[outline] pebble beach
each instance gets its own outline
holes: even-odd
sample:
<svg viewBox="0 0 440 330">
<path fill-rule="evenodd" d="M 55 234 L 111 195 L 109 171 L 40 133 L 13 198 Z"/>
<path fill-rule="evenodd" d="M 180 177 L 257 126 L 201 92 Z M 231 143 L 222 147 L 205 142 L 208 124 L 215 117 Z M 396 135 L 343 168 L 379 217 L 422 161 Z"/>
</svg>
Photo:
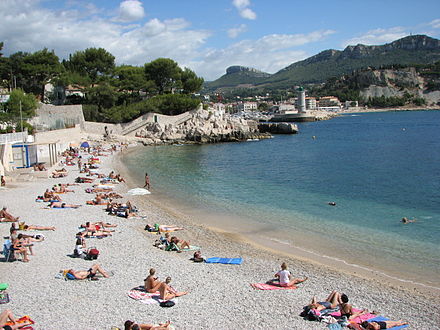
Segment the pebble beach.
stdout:
<svg viewBox="0 0 440 330">
<path fill-rule="evenodd" d="M 129 189 L 143 186 L 143 182 L 133 182 L 117 155 L 101 156 L 99 173 L 108 174 L 112 169 L 121 174 L 128 182 L 115 185 L 115 191 L 123 195 L 122 202 L 129 200 L 139 209 L 139 217 L 124 218 L 107 215 L 102 205 L 86 205 L 86 201 L 94 198 L 94 194 L 84 192 L 91 184 L 68 187 L 75 192 L 60 195 L 64 202 L 83 205 L 77 209 L 45 209 L 46 203 L 35 202 L 35 198 L 56 183 L 73 183 L 75 178 L 80 175 L 77 166 L 67 166 L 69 173 L 67 177 L 56 179 L 52 178 L 23 183 L 10 183 L 0 191 L 1 204 L 8 207 L 8 211 L 28 224 L 57 227 L 55 231 L 32 231 L 25 234 L 44 233 L 45 241 L 34 243 L 34 254 L 28 262 L 0 262 L 0 282 L 8 282 L 11 301 L 1 306 L 0 311 L 10 308 L 16 316 L 29 315 L 35 322 L 34 329 L 101 329 L 122 328 L 126 319 L 142 323 L 155 323 L 171 321 L 175 329 L 325 329 L 327 324 L 305 320 L 298 315 L 314 296 L 323 301 L 333 289 L 346 293 L 354 307 L 374 311 L 392 320 L 408 320 L 410 329 L 436 329 L 440 323 L 440 292 L 405 287 L 382 282 L 378 279 L 362 277 L 337 271 L 311 262 L 281 255 L 273 251 L 263 250 L 233 234 L 213 230 L 153 201 L 154 187 L 150 196 L 130 196 L 126 194 Z M 75 246 L 75 236 L 79 226 L 88 221 L 103 221 L 118 225 L 111 237 L 86 239 L 87 247 L 96 247 L 101 252 L 96 262 L 113 275 L 109 278 L 100 277 L 98 281 L 68 281 L 55 277 L 63 269 L 87 270 L 95 262 L 69 257 Z M 192 263 L 192 252 L 167 252 L 152 246 L 159 236 L 143 230 L 147 223 L 181 226 L 185 229 L 175 235 L 200 247 L 205 257 L 242 257 L 244 262 L 240 265 Z M 129 290 L 142 284 L 150 268 L 155 268 L 160 281 L 171 275 L 173 287 L 180 291 L 189 291 L 187 295 L 175 299 L 176 305 L 170 308 L 163 308 L 156 304 L 144 304 L 127 296 Z M 265 282 L 273 277 L 282 262 L 286 262 L 294 277 L 309 279 L 293 290 L 262 291 L 251 288 L 250 283 Z M 9 236 L 10 222 L 0 223 L 1 237 Z M 83 153 L 84 159 L 90 155 Z"/>
</svg>

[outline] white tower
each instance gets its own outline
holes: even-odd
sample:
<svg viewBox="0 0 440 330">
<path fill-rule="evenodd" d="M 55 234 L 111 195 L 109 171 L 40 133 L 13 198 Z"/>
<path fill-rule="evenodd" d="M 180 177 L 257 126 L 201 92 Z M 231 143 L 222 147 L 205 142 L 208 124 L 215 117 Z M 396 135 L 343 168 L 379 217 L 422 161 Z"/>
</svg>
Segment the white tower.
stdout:
<svg viewBox="0 0 440 330">
<path fill-rule="evenodd" d="M 306 108 L 305 95 L 305 91 L 303 87 L 299 87 L 297 90 L 298 94 L 298 113 L 306 113 Z"/>
</svg>

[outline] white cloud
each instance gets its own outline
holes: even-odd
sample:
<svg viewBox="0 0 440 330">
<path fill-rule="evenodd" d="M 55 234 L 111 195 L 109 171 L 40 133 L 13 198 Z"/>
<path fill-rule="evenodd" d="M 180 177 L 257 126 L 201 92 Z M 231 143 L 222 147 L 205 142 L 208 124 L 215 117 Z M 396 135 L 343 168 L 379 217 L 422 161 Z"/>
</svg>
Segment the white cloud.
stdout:
<svg viewBox="0 0 440 330">
<path fill-rule="evenodd" d="M 317 31 L 307 34 L 278 34 L 268 35 L 256 40 L 243 40 L 235 43 L 223 49 L 211 49 L 207 50 L 202 58 L 185 64 L 190 67 L 203 76 L 208 80 L 212 80 L 216 79 L 225 73 L 226 68 L 232 65 L 241 65 L 255 68 L 270 73 L 274 73 L 291 64 L 307 57 L 307 53 L 302 50 L 296 50 L 291 48 L 318 41 L 335 32 L 330 30 L 324 31 Z"/>
<path fill-rule="evenodd" d="M 246 19 L 253 20 L 255 20 L 257 17 L 256 13 L 248 7 L 251 5 L 250 0 L 233 0 L 232 2 L 239 12 L 240 16 Z"/>
<path fill-rule="evenodd" d="M 191 28 L 190 22 L 180 18 L 162 20 L 155 18 L 136 24 L 122 24 L 104 16 L 88 16 L 81 10 L 62 10 L 58 11 L 42 8 L 40 2 L 33 0 L 0 0 L 0 41 L 4 41 L 3 53 L 7 56 L 17 51 L 34 52 L 45 47 L 52 50 L 61 58 L 68 58 L 69 54 L 91 47 L 102 47 L 114 55 L 118 64 L 142 65 L 159 57 L 171 58 L 183 66 L 187 66 L 208 80 L 213 80 L 224 74 L 226 68 L 232 65 L 242 65 L 273 73 L 294 62 L 305 58 L 308 54 L 301 50 L 295 48 L 309 43 L 321 41 L 334 31 L 317 31 L 307 34 L 277 34 L 267 35 L 255 40 L 242 40 L 223 48 L 207 48 L 207 40 L 213 33 L 209 31 Z M 236 28 L 242 31 L 247 27 L 243 24 Z M 242 0 L 242 5 L 246 6 L 250 2 Z"/>
<path fill-rule="evenodd" d="M 234 38 L 238 37 L 238 35 L 242 34 L 242 33 L 247 31 L 247 26 L 245 24 L 241 24 L 241 25 L 235 28 L 232 28 L 228 30 L 228 35 L 230 38 Z"/>
<path fill-rule="evenodd" d="M 119 15 L 118 20 L 124 22 L 129 22 L 138 20 L 142 19 L 145 15 L 144 9 L 141 2 L 137 0 L 126 0 L 122 2 L 121 1 L 119 8 Z"/>
<path fill-rule="evenodd" d="M 384 29 L 380 28 L 373 30 L 371 30 L 362 35 L 358 37 L 353 38 L 344 42 L 342 45 L 344 47 L 351 45 L 363 44 L 368 45 L 378 45 L 394 41 L 410 34 L 407 28 L 403 27 L 391 27 L 393 28 Z"/>
<path fill-rule="evenodd" d="M 434 28 L 439 29 L 440 29 L 440 19 L 436 19 L 432 21 L 428 24 Z"/>
</svg>

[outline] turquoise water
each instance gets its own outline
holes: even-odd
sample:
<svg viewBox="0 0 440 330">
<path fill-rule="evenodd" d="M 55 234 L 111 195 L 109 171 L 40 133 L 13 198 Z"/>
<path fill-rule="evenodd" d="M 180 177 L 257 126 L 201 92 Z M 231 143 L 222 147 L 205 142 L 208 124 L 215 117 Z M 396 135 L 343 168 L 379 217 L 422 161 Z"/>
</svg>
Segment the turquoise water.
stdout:
<svg viewBox="0 0 440 330">
<path fill-rule="evenodd" d="M 378 270 L 392 276 L 412 281 L 423 280 L 426 284 L 440 287 L 440 246 L 439 242 L 440 223 L 440 111 L 420 111 L 416 112 L 392 112 L 346 115 L 327 121 L 299 124 L 300 134 L 253 142 L 204 145 L 166 146 L 143 148 L 124 157 L 124 162 L 141 183 L 145 170 L 149 173 L 154 191 L 180 201 L 194 209 L 201 209 L 246 223 L 247 232 L 285 245 L 284 249 L 295 246 L 353 264 Z M 403 216 L 417 218 L 418 222 L 404 225 L 399 222 Z M 327 205 L 330 200 L 336 202 L 336 206 Z M 234 223 L 228 223 L 229 228 L 234 228 Z"/>
</svg>

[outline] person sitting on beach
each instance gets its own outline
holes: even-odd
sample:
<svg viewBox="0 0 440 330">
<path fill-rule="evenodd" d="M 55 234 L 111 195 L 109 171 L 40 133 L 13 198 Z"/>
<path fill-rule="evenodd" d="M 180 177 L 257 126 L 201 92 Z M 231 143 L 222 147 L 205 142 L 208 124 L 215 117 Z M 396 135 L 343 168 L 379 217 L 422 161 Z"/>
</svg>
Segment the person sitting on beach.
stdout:
<svg viewBox="0 0 440 330">
<path fill-rule="evenodd" d="M 44 163 L 38 163 L 38 164 L 36 163 L 33 167 L 34 171 L 46 171 L 47 169 L 45 168 Z"/>
<path fill-rule="evenodd" d="M 105 278 L 108 278 L 109 276 L 105 270 L 98 264 L 94 264 L 90 269 L 86 270 L 80 270 L 76 271 L 72 269 L 68 269 L 68 273 L 72 274 L 75 278 L 75 279 L 82 280 L 90 278 L 90 279 L 94 278 L 97 274 L 98 273 L 102 274 Z"/>
<path fill-rule="evenodd" d="M 341 313 L 341 317 L 345 316 L 348 320 L 354 319 L 355 318 L 368 312 L 366 309 L 359 312 L 355 312 L 352 307 L 352 305 L 348 303 L 349 300 L 347 295 L 346 294 L 342 294 L 341 293 L 340 298 L 341 304 L 340 302 L 339 306 Z"/>
<path fill-rule="evenodd" d="M 76 239 L 74 251 L 74 257 L 76 257 L 85 258 L 85 254 L 86 244 L 85 240 L 83 237 L 81 232 L 76 235 Z"/>
<path fill-rule="evenodd" d="M 189 241 L 186 241 L 178 238 L 174 236 L 172 237 L 171 238 L 171 243 L 173 243 L 181 250 L 185 248 L 190 249 L 190 246 Z"/>
<path fill-rule="evenodd" d="M 129 320 L 126 320 L 124 324 L 124 330 L 165 330 L 172 329 L 171 324 L 171 322 L 169 321 L 165 323 L 161 323 L 157 325 L 149 324 L 139 324 Z"/>
<path fill-rule="evenodd" d="M 4 175 L 1 175 L 0 182 L 0 183 L 2 187 L 7 185 L 6 184 L 6 183 Z"/>
<path fill-rule="evenodd" d="M 281 265 L 281 270 L 277 272 L 274 276 L 276 279 L 268 281 L 267 284 L 276 285 L 283 287 L 291 287 L 295 285 L 303 282 L 307 280 L 309 278 L 305 277 L 304 279 L 299 279 L 295 278 L 291 275 L 290 271 L 287 270 L 287 265 L 284 261 Z"/>
<path fill-rule="evenodd" d="M 5 205 L 0 211 L 0 222 L 15 222 L 19 220 L 19 217 L 15 217 L 10 214 L 7 210 L 7 208 Z"/>
<path fill-rule="evenodd" d="M 51 202 L 48 206 L 51 208 L 79 208 L 81 205 L 70 204 L 58 202 Z"/>
<path fill-rule="evenodd" d="M 71 190 L 67 189 L 65 185 L 59 184 L 58 185 L 54 185 L 52 189 L 53 191 L 57 193 L 61 193 L 74 192 L 74 190 Z"/>
<path fill-rule="evenodd" d="M 361 323 L 362 328 L 366 329 L 367 330 L 373 330 L 388 329 L 399 326 L 406 325 L 409 323 L 402 320 L 396 321 L 387 320 L 385 321 L 374 321 L 368 322 L 370 321 L 365 321 Z"/>
<path fill-rule="evenodd" d="M 44 202 L 57 201 L 61 202 L 61 197 L 58 195 L 54 195 L 56 194 L 48 189 L 47 188 L 43 196 L 43 200 Z"/>
<path fill-rule="evenodd" d="M 334 290 L 330 294 L 325 301 L 318 302 L 315 296 L 314 295 L 311 302 L 308 306 L 309 309 L 315 309 L 319 311 L 326 309 L 334 309 L 338 307 L 342 302 L 340 293 Z"/>
<path fill-rule="evenodd" d="M 417 219 L 408 219 L 407 217 L 403 217 L 401 220 L 402 223 L 404 224 L 413 223 L 417 221 Z"/>
<path fill-rule="evenodd" d="M 24 225 L 23 228 L 23 230 L 27 231 L 28 230 L 49 230 L 53 231 L 56 230 L 56 227 L 52 226 L 48 226 L 30 225 Z"/>
<path fill-rule="evenodd" d="M 150 293 L 154 293 L 158 290 L 162 283 L 161 283 L 155 275 L 156 270 L 153 268 L 152 267 L 149 271 L 149 275 L 147 277 L 144 281 L 144 287 L 146 291 Z"/>
<path fill-rule="evenodd" d="M 23 237 L 23 235 L 19 233 L 17 239 L 14 240 L 13 243 L 12 247 L 15 253 L 19 253 L 23 254 L 23 258 L 22 261 L 25 262 L 29 262 L 28 254 L 27 249 L 27 243 Z"/>
<path fill-rule="evenodd" d="M 22 322 L 24 323 L 18 323 L 11 310 L 7 309 L 6 309 L 0 313 L 0 329 L 9 330 L 13 330 L 22 328 L 31 325 L 32 323 L 28 321 Z M 7 325 L 8 322 L 13 324 Z"/>
<path fill-rule="evenodd" d="M 168 284 L 171 282 L 171 277 L 167 277 L 165 281 L 161 283 L 158 289 L 160 293 L 160 299 L 164 300 L 168 300 L 188 294 L 188 292 L 178 292 Z"/>
</svg>

